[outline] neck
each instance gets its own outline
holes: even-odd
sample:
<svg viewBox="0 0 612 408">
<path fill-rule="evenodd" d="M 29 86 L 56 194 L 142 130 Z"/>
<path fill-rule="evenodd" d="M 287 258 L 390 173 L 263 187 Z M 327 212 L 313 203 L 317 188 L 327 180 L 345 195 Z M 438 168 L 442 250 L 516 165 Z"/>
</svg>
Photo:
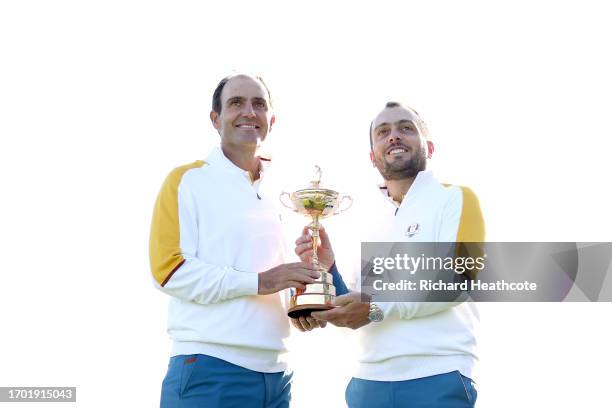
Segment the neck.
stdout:
<svg viewBox="0 0 612 408">
<path fill-rule="evenodd" d="M 396 201 L 401 203 L 404 197 L 416 178 L 416 176 L 404 179 L 396 180 L 385 180 L 385 184 L 387 188 L 389 195 Z"/>
<path fill-rule="evenodd" d="M 231 147 L 226 145 L 222 145 L 221 148 L 225 156 L 238 167 L 250 173 L 253 181 L 259 179 L 259 173 L 260 163 L 259 158 L 255 156 L 256 146 L 239 148 Z"/>
</svg>

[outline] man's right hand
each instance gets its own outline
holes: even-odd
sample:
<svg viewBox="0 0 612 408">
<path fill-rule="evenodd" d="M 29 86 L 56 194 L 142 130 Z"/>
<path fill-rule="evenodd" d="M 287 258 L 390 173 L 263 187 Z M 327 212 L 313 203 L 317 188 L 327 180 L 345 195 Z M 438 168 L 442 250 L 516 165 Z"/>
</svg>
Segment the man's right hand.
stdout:
<svg viewBox="0 0 612 408">
<path fill-rule="evenodd" d="M 315 270 L 313 265 L 302 262 L 296 263 L 281 264 L 267 271 L 258 274 L 258 294 L 265 295 L 275 293 L 287 288 L 294 287 L 294 288 L 305 289 L 305 284 L 315 283 L 315 279 L 319 278 L 320 273 Z"/>
<path fill-rule="evenodd" d="M 310 331 L 316 328 L 322 328 L 326 327 L 327 321 L 319 321 L 309 316 L 305 317 L 303 316 L 298 318 L 292 318 L 290 319 L 295 328 L 302 332 Z"/>
<path fill-rule="evenodd" d="M 334 253 L 328 236 L 323 226 L 320 226 L 319 233 L 320 243 L 317 247 L 317 256 L 320 264 L 329 270 L 335 261 Z M 302 235 L 295 241 L 295 252 L 303 262 L 312 262 L 313 251 L 312 246 L 312 238 L 308 225 L 302 229 Z"/>
</svg>

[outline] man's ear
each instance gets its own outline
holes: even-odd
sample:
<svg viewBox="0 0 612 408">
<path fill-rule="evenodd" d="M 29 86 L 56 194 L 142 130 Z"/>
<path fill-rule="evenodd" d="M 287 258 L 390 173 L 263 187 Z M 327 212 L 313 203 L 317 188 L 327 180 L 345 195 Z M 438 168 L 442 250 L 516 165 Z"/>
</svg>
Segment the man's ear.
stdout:
<svg viewBox="0 0 612 408">
<path fill-rule="evenodd" d="M 372 163 L 373 167 L 376 167 L 374 158 L 374 154 L 373 151 L 370 151 L 370 159 Z"/>
<path fill-rule="evenodd" d="M 273 114 L 270 119 L 270 123 L 268 128 L 268 132 L 272 132 L 271 131 L 276 119 L 274 114 Z"/>
<path fill-rule="evenodd" d="M 430 159 L 432 158 L 434 151 L 434 146 L 433 142 L 429 141 L 427 141 L 427 149 L 428 151 L 427 158 Z"/>
<path fill-rule="evenodd" d="M 219 131 L 220 131 L 221 126 L 219 118 L 219 114 L 215 111 L 213 109 L 210 113 L 210 119 L 214 128 Z"/>
</svg>

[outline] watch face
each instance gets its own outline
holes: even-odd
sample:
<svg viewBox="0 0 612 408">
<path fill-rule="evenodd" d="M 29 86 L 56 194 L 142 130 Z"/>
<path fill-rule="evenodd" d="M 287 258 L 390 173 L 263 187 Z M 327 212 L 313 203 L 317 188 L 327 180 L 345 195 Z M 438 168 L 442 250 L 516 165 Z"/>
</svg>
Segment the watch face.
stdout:
<svg viewBox="0 0 612 408">
<path fill-rule="evenodd" d="M 377 305 L 373 304 L 371 304 L 370 308 L 370 312 L 368 317 L 370 321 L 375 322 L 379 322 L 383 320 L 384 316 L 383 312 Z"/>
</svg>

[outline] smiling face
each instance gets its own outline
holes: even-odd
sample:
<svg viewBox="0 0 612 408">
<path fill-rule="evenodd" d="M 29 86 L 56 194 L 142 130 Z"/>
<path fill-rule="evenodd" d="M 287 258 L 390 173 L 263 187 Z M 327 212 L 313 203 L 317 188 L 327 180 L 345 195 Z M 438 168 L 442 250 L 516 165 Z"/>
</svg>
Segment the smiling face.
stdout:
<svg viewBox="0 0 612 408">
<path fill-rule="evenodd" d="M 221 92 L 221 111 L 217 113 L 213 110 L 210 114 L 213 125 L 218 131 L 221 136 L 221 143 L 224 148 L 231 149 L 238 149 L 246 147 L 255 148 L 265 139 L 274 122 L 274 116 L 271 112 L 268 93 L 261 82 L 247 75 L 238 75 L 229 79 Z"/>
<path fill-rule="evenodd" d="M 426 140 L 419 124 L 421 120 L 414 112 L 401 106 L 386 107 L 372 122 L 372 130 L 371 134 L 372 148 L 370 155 L 372 162 L 378 169 L 385 180 L 397 180 L 414 177 L 421 171 L 425 170 L 428 156 L 433 150 L 433 145 Z"/>
</svg>

